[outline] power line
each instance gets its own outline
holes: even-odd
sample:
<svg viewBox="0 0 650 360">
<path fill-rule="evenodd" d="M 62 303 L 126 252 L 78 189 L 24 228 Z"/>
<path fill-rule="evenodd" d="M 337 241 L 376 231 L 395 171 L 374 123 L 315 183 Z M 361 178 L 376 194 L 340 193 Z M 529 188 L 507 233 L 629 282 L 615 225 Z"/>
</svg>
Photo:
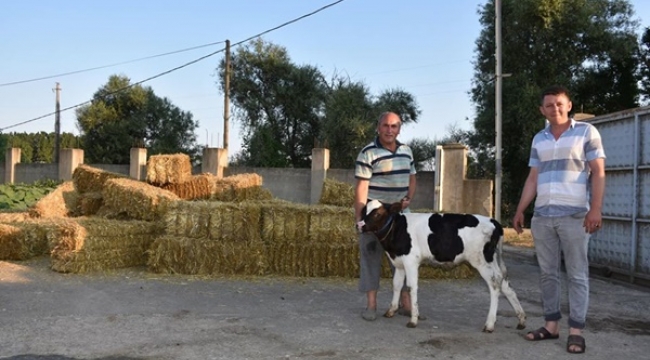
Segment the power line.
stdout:
<svg viewBox="0 0 650 360">
<path fill-rule="evenodd" d="M 223 48 L 179 66 L 150 77 L 135 83 L 129 85 L 107 94 L 105 96 L 113 95 L 126 90 L 132 87 L 168 74 L 213 56 L 226 50 Z M 301 16 L 270 29 L 264 31 L 238 42 L 233 44 L 232 46 L 237 46 L 253 39 L 258 38 L 263 35 L 279 29 L 308 17 L 320 12 L 328 8 L 338 4 L 346 0 L 339 0 L 322 7 L 310 13 Z M 0 128 L 0 132 L 35 121 L 54 115 L 57 112 L 52 112 L 47 114 L 12 125 Z M 62 112 L 69 110 L 91 103 L 93 99 L 59 110 Z"/>
<path fill-rule="evenodd" d="M 149 56 L 132 60 L 125 61 L 112 64 L 95 67 L 63 73 L 55 75 L 46 76 L 27 80 L 18 81 L 6 83 L 0 83 L 0 87 L 8 86 L 32 82 L 49 79 L 91 71 L 105 68 L 117 66 L 150 59 L 179 53 L 194 50 L 205 47 L 212 46 L 224 43 L 224 41 L 211 43 L 174 51 L 156 55 Z"/>
</svg>

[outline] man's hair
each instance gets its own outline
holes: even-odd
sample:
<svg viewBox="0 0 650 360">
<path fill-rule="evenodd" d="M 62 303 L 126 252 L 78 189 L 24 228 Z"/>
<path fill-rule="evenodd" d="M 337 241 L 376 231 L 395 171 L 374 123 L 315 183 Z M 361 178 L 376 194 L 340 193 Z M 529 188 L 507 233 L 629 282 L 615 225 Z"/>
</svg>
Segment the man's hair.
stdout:
<svg viewBox="0 0 650 360">
<path fill-rule="evenodd" d="M 389 111 L 385 111 L 380 114 L 377 121 L 377 126 L 379 126 L 384 118 L 391 114 L 393 114 L 397 116 L 400 121 L 399 122 L 400 127 L 402 122 L 400 117 L 399 114 Z"/>
<path fill-rule="evenodd" d="M 541 95 L 540 101 L 543 105 L 543 103 L 545 96 L 550 95 L 565 95 L 569 100 L 570 102 L 571 98 L 568 89 L 562 86 L 558 85 L 554 85 L 547 88 L 543 91 Z"/>
</svg>

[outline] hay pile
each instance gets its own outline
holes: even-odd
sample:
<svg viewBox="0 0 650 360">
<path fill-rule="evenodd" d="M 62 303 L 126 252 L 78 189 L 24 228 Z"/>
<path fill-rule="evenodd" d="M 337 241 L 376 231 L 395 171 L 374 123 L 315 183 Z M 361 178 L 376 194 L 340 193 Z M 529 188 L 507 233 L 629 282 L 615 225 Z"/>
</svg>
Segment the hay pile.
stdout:
<svg viewBox="0 0 650 360">
<path fill-rule="evenodd" d="M 146 180 L 148 183 L 160 186 L 167 184 L 176 184 L 188 181 L 192 175 L 192 168 L 190 158 L 187 154 L 180 154 L 164 155 L 154 155 L 148 158 Z"/>
<path fill-rule="evenodd" d="M 30 217 L 37 218 L 52 218 L 73 216 L 77 216 L 79 213 L 78 205 L 79 201 L 79 196 L 72 181 L 67 181 L 58 186 L 58 187 L 37 201 L 29 210 Z"/>
<path fill-rule="evenodd" d="M 177 195 L 181 199 L 188 200 L 209 199 L 215 193 L 216 176 L 208 173 L 192 176 L 187 181 L 180 183 L 169 183 L 163 185 L 160 187 Z"/>
<path fill-rule="evenodd" d="M 326 177 L 323 187 L 319 204 L 346 207 L 352 207 L 354 203 L 354 187 L 348 183 L 337 181 Z"/>
<path fill-rule="evenodd" d="M 103 203 L 103 211 L 107 214 L 113 214 L 118 217 L 122 214 L 127 216 L 132 219 L 150 221 L 161 219 L 166 212 L 169 205 L 175 201 L 179 200 L 178 196 L 168 191 L 145 183 L 137 180 L 129 179 L 111 179 L 107 180 L 102 191 Z"/>
</svg>

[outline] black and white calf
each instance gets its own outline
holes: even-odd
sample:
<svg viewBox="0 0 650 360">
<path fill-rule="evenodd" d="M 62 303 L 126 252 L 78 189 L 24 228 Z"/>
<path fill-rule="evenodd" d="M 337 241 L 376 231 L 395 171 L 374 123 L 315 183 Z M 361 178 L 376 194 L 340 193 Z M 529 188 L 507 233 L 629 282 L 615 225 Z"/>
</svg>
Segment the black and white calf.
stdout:
<svg viewBox="0 0 650 360">
<path fill-rule="evenodd" d="M 371 232 L 375 234 L 395 268 L 393 283 L 393 295 L 390 307 L 384 316 L 392 318 L 398 309 L 399 294 L 406 276 L 406 283 L 410 290 L 412 308 L 410 321 L 407 327 L 416 327 L 419 315 L 417 294 L 418 286 L 418 271 L 420 264 L 426 261 L 459 263 L 465 261 L 476 268 L 487 284 L 490 292 L 490 307 L 483 331 L 491 333 L 494 329 L 500 291 L 504 294 L 518 317 L 518 329 L 524 329 L 526 316 L 515 292 L 510 287 L 504 262 L 496 247 L 503 237 L 503 228 L 496 220 L 480 215 L 444 213 L 401 213 L 401 203 L 387 204 L 372 199 L 363 210 L 363 232 Z"/>
</svg>

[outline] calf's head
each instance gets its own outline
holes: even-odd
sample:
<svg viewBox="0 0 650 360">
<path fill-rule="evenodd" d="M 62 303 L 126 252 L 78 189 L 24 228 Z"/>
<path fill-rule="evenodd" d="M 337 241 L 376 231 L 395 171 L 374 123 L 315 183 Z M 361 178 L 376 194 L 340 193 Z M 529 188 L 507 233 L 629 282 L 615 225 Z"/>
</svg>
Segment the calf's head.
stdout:
<svg viewBox="0 0 650 360">
<path fill-rule="evenodd" d="M 376 200 L 371 200 L 366 204 L 362 210 L 362 219 L 364 223 L 362 230 L 364 232 L 371 232 L 376 233 L 381 232 L 388 227 L 393 220 L 393 216 L 402 210 L 401 202 L 397 202 L 392 204 L 386 204 Z"/>
</svg>

